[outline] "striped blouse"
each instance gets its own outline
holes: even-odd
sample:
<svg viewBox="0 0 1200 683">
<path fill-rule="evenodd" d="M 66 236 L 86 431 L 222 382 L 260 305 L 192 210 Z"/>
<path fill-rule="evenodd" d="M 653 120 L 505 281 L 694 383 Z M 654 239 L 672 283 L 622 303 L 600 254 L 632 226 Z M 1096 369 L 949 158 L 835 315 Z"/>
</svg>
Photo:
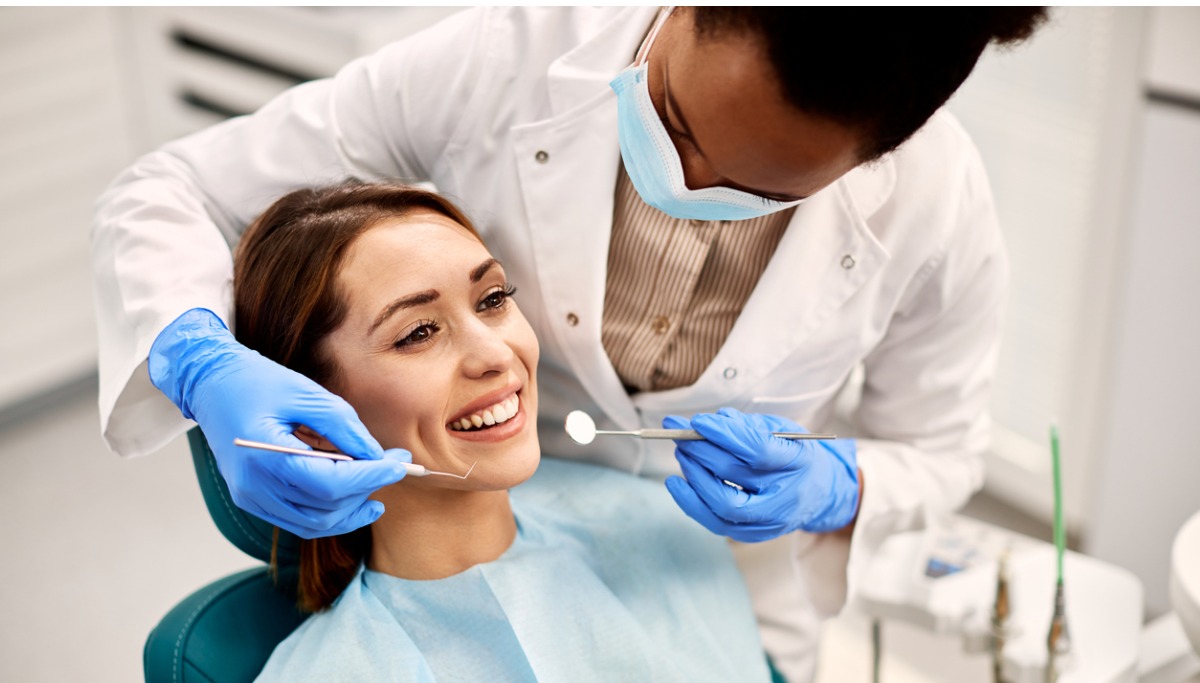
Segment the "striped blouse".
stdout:
<svg viewBox="0 0 1200 683">
<path fill-rule="evenodd" d="M 773 254 L 793 214 L 794 208 L 745 221 L 708 221 L 676 219 L 644 203 L 621 166 L 617 182 L 602 323 L 602 344 L 628 392 L 665 390 L 693 384 L 717 354 Z"/>
</svg>

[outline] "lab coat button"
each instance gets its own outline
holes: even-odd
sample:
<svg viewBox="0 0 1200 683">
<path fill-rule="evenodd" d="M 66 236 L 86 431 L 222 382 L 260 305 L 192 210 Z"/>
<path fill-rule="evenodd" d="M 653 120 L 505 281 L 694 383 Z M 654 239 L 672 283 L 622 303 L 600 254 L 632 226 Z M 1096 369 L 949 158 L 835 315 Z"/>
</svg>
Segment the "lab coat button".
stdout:
<svg viewBox="0 0 1200 683">
<path fill-rule="evenodd" d="M 548 162 L 549 156 L 547 152 L 543 150 L 538 150 L 535 155 L 535 160 L 539 163 L 544 164 Z"/>
<path fill-rule="evenodd" d="M 723 373 L 724 378 L 731 380 L 735 378 L 737 374 L 736 368 L 732 367 L 726 367 Z"/>
<path fill-rule="evenodd" d="M 665 316 L 657 316 L 652 323 L 652 328 L 655 333 L 660 335 L 666 333 L 670 327 L 670 320 Z"/>
<path fill-rule="evenodd" d="M 841 261 L 841 265 L 844 269 L 848 270 L 853 268 L 856 263 L 854 258 L 849 254 L 843 256 Z"/>
<path fill-rule="evenodd" d="M 574 327 L 578 325 L 579 321 L 578 317 L 575 313 L 571 312 L 566 315 L 566 321 L 569 326 Z"/>
</svg>

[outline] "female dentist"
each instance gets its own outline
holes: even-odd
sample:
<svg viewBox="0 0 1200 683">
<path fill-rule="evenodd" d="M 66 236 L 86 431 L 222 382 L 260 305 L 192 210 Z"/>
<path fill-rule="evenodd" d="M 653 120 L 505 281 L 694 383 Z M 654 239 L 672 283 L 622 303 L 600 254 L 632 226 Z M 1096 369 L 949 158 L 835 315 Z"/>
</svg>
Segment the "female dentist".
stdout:
<svg viewBox="0 0 1200 683">
<path fill-rule="evenodd" d="M 1027 38 L 1045 14 L 1031 9 L 625 8 L 485 8 L 457 14 L 436 27 L 348 65 L 334 78 L 296 86 L 260 110 L 167 145 L 121 174 L 100 201 L 93 234 L 100 342 L 102 431 L 109 446 L 127 457 L 155 450 L 198 422 L 240 507 L 305 538 L 345 532 L 376 520 L 383 506 L 366 496 L 403 476 L 407 451 L 383 452 L 345 402 L 237 344 L 229 333 L 231 250 L 248 221 L 288 189 L 347 178 L 429 181 L 464 205 L 519 289 L 521 305 L 542 342 L 542 442 L 546 455 L 589 459 L 663 478 L 683 511 L 712 531 L 753 545 L 735 544 L 770 655 L 791 681 L 811 679 L 820 619 L 838 612 L 873 551 L 889 533 L 918 526 L 928 506 L 954 508 L 978 488 L 1007 264 L 983 168 L 966 134 L 940 107 L 963 81 L 987 44 Z M 583 408 L 618 429 L 691 424 L 707 441 L 659 444 L 606 441 L 579 448 L 562 435 L 562 417 Z M 856 439 L 825 443 L 777 441 L 767 432 L 829 425 L 839 393 L 857 367 L 864 382 L 853 416 Z M 233 446 L 234 437 L 301 447 L 292 431 L 305 424 L 359 461 L 288 458 Z"/>
</svg>

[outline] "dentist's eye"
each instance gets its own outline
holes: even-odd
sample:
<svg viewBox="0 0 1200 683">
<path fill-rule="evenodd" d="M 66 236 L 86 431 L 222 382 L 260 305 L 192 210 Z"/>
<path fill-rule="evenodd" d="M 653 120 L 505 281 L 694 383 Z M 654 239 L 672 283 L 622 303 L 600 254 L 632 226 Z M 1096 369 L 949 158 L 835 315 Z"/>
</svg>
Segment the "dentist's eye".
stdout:
<svg viewBox="0 0 1200 683">
<path fill-rule="evenodd" d="M 394 348 L 400 349 L 412 347 L 419 345 L 429 340 L 439 329 L 438 325 L 434 322 L 430 321 L 426 321 L 420 323 L 415 327 L 405 336 L 397 341 L 393 344 Z"/>
<path fill-rule="evenodd" d="M 492 309 L 500 309 L 504 307 L 508 301 L 516 293 L 516 289 L 512 284 L 507 284 L 502 288 L 493 290 L 486 295 L 477 307 L 477 312 L 482 312 Z"/>
</svg>

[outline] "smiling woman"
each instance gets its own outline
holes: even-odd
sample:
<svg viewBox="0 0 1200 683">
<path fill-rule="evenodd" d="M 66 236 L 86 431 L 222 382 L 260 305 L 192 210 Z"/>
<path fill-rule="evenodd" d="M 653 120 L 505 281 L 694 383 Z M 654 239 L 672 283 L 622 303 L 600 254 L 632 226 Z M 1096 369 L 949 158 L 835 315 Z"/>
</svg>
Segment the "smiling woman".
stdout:
<svg viewBox="0 0 1200 683">
<path fill-rule="evenodd" d="M 387 509 L 377 522 L 349 534 L 302 541 L 299 596 L 302 609 L 319 612 L 277 648 L 259 680 L 392 680 L 399 670 L 404 680 L 703 680 L 767 680 L 768 674 L 749 600 L 726 544 L 684 517 L 662 487 L 621 472 L 541 459 L 536 427 L 538 342 L 515 301 L 502 264 L 492 257 L 465 216 L 439 195 L 395 185 L 350 184 L 287 194 L 252 224 L 234 255 L 237 339 L 276 362 L 300 371 L 346 400 L 385 449 L 405 448 L 417 463 L 439 471 L 464 472 L 474 465 L 470 478 L 406 478 L 373 494 Z M 332 444 L 310 429 L 298 426 L 296 435 L 315 448 L 333 450 Z M 361 464 L 303 458 L 315 472 Z"/>
</svg>

